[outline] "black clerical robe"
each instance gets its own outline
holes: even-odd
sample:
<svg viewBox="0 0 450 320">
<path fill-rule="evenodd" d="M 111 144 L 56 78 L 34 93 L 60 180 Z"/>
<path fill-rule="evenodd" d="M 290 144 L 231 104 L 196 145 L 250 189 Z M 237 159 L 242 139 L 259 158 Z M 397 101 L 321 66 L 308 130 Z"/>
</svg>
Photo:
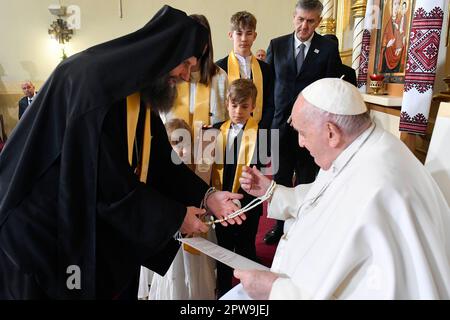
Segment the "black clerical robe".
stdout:
<svg viewBox="0 0 450 320">
<path fill-rule="evenodd" d="M 149 170 L 149 185 L 139 182 L 127 160 L 125 125 L 125 101 L 127 96 L 142 89 L 157 78 L 166 74 L 190 56 L 200 57 L 207 41 L 207 31 L 182 11 L 165 6 L 141 29 L 128 35 L 88 49 L 67 59 L 58 66 L 43 86 L 30 107 L 32 112 L 21 120 L 8 141 L 0 157 L 0 299 L 57 298 L 84 299 L 117 297 L 130 281 L 139 265 L 144 264 L 162 273 L 168 267 L 173 244 L 171 238 L 182 223 L 187 204 L 198 205 L 207 186 L 184 166 L 174 166 L 170 160 L 170 146 L 161 124 L 155 116 L 152 121 L 154 134 Z M 173 176 L 177 176 L 177 185 L 171 185 Z M 76 282 L 77 270 L 80 282 Z"/>
</svg>

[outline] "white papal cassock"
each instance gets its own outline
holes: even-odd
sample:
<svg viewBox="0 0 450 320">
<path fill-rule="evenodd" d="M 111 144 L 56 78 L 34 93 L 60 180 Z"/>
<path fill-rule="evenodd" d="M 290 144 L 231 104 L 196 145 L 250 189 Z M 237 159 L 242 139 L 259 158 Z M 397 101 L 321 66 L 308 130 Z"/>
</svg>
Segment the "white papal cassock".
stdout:
<svg viewBox="0 0 450 320">
<path fill-rule="evenodd" d="M 450 211 L 437 185 L 422 165 L 412 154 L 401 141 L 377 126 L 372 125 L 337 158 L 329 170 L 321 170 L 315 182 L 308 185 L 299 185 L 295 189 L 277 186 L 269 207 L 269 217 L 293 222 L 280 241 L 271 270 L 284 275 L 275 281 L 269 299 L 450 299 Z"/>
</svg>

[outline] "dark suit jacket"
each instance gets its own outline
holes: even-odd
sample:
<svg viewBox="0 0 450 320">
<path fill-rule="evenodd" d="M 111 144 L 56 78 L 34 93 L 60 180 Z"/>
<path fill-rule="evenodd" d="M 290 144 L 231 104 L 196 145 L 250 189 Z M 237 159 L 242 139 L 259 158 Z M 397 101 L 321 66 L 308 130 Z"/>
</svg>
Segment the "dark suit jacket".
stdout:
<svg viewBox="0 0 450 320">
<path fill-rule="evenodd" d="M 345 75 L 344 76 L 344 80 L 354 85 L 355 86 L 357 86 L 357 82 L 356 71 L 351 67 L 344 64 L 342 64 L 341 71 L 339 76 Z"/>
<path fill-rule="evenodd" d="M 273 75 L 272 71 L 269 65 L 263 61 L 258 60 L 261 69 L 263 80 L 263 106 L 262 117 L 259 126 L 262 129 L 270 129 L 274 113 L 274 109 L 273 90 L 274 90 Z M 228 55 L 226 57 L 217 61 L 216 64 L 228 73 Z"/>
<path fill-rule="evenodd" d="M 315 33 L 301 69 L 297 75 L 294 46 L 294 33 L 272 39 L 268 48 L 266 61 L 272 68 L 274 76 L 274 94 L 275 112 L 272 127 L 282 129 L 286 126 L 286 122 L 291 113 L 293 105 L 298 95 L 305 87 L 319 79 L 327 77 L 337 77 L 340 66 L 342 65 L 337 45 L 336 43 Z"/>
<path fill-rule="evenodd" d="M 233 155 L 235 159 L 227 159 L 227 155 L 230 155 L 226 151 L 224 154 L 224 159 L 223 182 L 222 191 L 227 191 L 231 192 L 236 171 L 237 167 L 238 157 L 241 140 L 242 140 L 243 130 L 242 130 L 235 139 L 235 145 L 233 145 L 235 149 Z M 258 148 L 259 144 L 259 133 L 258 131 L 257 142 L 256 147 L 252 159 L 251 166 L 255 165 L 259 171 L 263 166 L 259 158 L 259 152 Z M 246 193 L 240 186 L 237 192 L 244 195 L 243 199 L 240 200 L 242 207 L 243 207 L 256 198 Z M 258 216 L 262 215 L 262 204 L 249 211 L 249 214 L 257 214 Z M 224 122 L 221 122 L 213 125 L 214 128 L 220 130 L 220 128 Z M 228 148 L 228 144 L 226 147 Z"/>
<path fill-rule="evenodd" d="M 19 120 L 21 118 L 25 111 L 28 106 L 28 98 L 29 97 L 25 96 L 21 98 L 18 103 L 19 107 L 19 111 L 18 116 Z"/>
</svg>

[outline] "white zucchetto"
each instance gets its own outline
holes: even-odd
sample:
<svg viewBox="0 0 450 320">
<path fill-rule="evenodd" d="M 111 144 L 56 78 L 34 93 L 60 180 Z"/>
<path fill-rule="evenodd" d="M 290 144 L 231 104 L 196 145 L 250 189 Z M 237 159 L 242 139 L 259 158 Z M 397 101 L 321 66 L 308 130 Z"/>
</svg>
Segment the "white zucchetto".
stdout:
<svg viewBox="0 0 450 320">
<path fill-rule="evenodd" d="M 301 94 L 306 101 L 318 108 L 332 114 L 341 115 L 356 115 L 364 113 L 367 111 L 367 107 L 358 89 L 353 85 L 341 79 L 335 78 L 324 78 L 314 82 L 302 90 Z"/>
</svg>

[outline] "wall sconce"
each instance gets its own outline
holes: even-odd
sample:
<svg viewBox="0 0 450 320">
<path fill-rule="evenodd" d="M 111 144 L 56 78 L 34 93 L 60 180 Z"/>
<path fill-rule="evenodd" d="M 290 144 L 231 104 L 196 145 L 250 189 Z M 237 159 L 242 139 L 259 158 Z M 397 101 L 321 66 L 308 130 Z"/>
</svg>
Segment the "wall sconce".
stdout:
<svg viewBox="0 0 450 320">
<path fill-rule="evenodd" d="M 67 57 L 64 46 L 65 43 L 69 42 L 73 35 L 73 30 L 69 28 L 67 21 L 64 20 L 63 17 L 66 17 L 66 7 L 61 5 L 50 5 L 48 8 L 50 13 L 58 17 L 55 21 L 53 21 L 48 30 L 48 34 L 60 44 L 62 51 L 62 60 L 66 59 Z"/>
<path fill-rule="evenodd" d="M 53 21 L 48 30 L 48 33 L 61 44 L 68 42 L 71 38 L 73 34 L 73 30 L 68 28 L 67 22 L 64 20 L 60 18 L 56 19 L 58 20 Z"/>
</svg>

